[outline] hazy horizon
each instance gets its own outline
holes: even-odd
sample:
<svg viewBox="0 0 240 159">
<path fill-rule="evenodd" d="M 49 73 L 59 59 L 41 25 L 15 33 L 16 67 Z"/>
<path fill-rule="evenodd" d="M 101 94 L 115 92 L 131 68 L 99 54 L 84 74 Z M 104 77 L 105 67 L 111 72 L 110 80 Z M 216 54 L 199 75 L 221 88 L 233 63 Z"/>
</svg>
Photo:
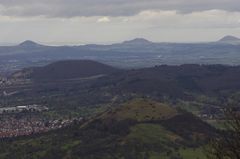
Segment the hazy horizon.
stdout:
<svg viewBox="0 0 240 159">
<path fill-rule="evenodd" d="M 23 40 L 24 41 L 14 42 L 2 42 L 1 41 L 0 46 L 13 46 L 18 45 L 26 41 L 31 41 L 35 42 L 39 44 L 57 46 L 70 45 L 68 46 L 81 45 L 95 44 L 104 45 L 109 45 L 119 43 L 121 43 L 125 41 L 128 41 L 140 38 L 148 40 L 152 42 L 159 43 L 202 43 L 215 42 L 226 36 L 233 36 L 237 38 L 239 38 L 239 37 L 232 35 L 226 35 L 224 36 L 219 38 L 212 41 L 180 41 L 153 41 L 146 38 L 141 37 L 137 37 L 129 39 L 121 40 L 122 41 L 117 41 L 99 42 L 95 42 L 97 43 L 91 42 L 82 43 L 80 42 L 51 42 L 37 41 L 29 39 Z"/>
</svg>

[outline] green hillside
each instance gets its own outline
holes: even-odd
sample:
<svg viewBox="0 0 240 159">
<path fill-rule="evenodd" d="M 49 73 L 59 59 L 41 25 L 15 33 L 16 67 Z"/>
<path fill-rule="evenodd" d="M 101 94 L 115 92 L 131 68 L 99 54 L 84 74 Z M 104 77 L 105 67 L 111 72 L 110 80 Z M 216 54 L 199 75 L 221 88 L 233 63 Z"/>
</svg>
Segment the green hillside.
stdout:
<svg viewBox="0 0 240 159">
<path fill-rule="evenodd" d="M 109 111 L 105 113 L 101 116 L 103 119 L 106 118 L 113 118 L 117 120 L 131 119 L 139 122 L 144 121 L 157 120 L 168 119 L 176 115 L 177 113 L 177 111 L 170 107 L 165 104 L 158 103 L 153 101 L 151 101 L 144 99 L 135 99 L 123 104 L 119 107 Z"/>
<path fill-rule="evenodd" d="M 89 159 L 148 159 L 165 158 L 169 159 L 176 158 L 192 159 L 193 152 L 195 157 L 203 158 L 203 152 L 200 148 L 206 144 L 207 137 L 216 133 L 215 129 L 189 113 L 178 111 L 166 105 L 149 100 L 143 99 L 135 99 L 103 113 L 83 123 L 76 123 L 69 127 L 44 134 L 30 137 L 25 137 L 14 140 L 3 141 L 0 145 L 0 158 L 9 159 Z"/>
</svg>

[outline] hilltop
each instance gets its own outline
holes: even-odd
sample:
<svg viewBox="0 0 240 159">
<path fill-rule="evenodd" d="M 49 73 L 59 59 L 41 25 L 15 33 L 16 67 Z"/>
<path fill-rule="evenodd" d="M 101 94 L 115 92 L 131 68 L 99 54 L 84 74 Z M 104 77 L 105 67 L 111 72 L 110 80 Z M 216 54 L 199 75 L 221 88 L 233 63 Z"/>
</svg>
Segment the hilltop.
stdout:
<svg viewBox="0 0 240 159">
<path fill-rule="evenodd" d="M 219 40 L 218 42 L 222 43 L 235 44 L 240 44 L 240 39 L 234 36 L 233 36 L 227 35 L 229 36 L 226 36 Z"/>
<path fill-rule="evenodd" d="M 177 115 L 177 111 L 174 109 L 165 104 L 163 104 L 148 100 L 144 99 L 135 99 L 123 104 L 117 108 L 112 110 L 105 113 L 101 116 L 102 119 L 106 119 L 111 118 L 117 120 L 121 120 L 130 119 L 138 121 L 138 122 L 145 121 L 157 120 L 168 119 L 176 115 Z"/>
<path fill-rule="evenodd" d="M 41 45 L 35 42 L 30 40 L 27 40 L 23 42 L 18 45 L 18 46 L 25 47 L 30 47 L 28 48 L 35 47 L 39 47 L 44 45 Z"/>
<path fill-rule="evenodd" d="M 134 38 L 136 39 L 125 41 L 121 44 L 128 45 L 145 45 L 154 44 L 154 43 L 146 39 L 142 38 Z"/>
</svg>

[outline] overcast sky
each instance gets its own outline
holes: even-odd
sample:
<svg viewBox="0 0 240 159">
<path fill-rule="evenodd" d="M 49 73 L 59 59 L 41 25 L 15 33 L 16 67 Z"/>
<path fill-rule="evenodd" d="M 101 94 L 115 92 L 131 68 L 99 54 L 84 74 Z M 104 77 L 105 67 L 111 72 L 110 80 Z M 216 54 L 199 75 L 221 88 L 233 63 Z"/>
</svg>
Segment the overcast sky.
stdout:
<svg viewBox="0 0 240 159">
<path fill-rule="evenodd" d="M 240 0 L 0 0 L 0 43 L 17 43 L 28 39 L 43 43 L 58 44 L 75 44 L 98 43 L 112 43 L 140 37 L 146 38 L 153 41 L 160 42 L 186 42 L 213 41 L 218 39 L 225 35 L 232 35 L 240 37 Z"/>
</svg>

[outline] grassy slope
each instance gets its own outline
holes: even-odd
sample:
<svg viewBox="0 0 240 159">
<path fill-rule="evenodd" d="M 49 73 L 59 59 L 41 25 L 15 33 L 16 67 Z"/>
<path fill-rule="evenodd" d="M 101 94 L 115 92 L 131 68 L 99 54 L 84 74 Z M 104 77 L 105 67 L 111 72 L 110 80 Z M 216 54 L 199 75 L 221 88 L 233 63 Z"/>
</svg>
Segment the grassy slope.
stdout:
<svg viewBox="0 0 240 159">
<path fill-rule="evenodd" d="M 131 132 L 130 133 L 127 137 L 127 139 L 135 139 L 140 141 L 144 143 L 160 143 L 169 142 L 169 141 L 173 142 L 177 139 L 181 139 L 181 137 L 165 129 L 165 128 L 158 124 L 137 124 L 131 128 Z"/>
<path fill-rule="evenodd" d="M 118 120 L 129 119 L 137 120 L 139 122 L 143 121 L 156 120 L 161 120 L 168 119 L 176 115 L 177 113 L 177 111 L 164 104 L 159 103 L 152 101 L 151 101 L 144 99 L 136 99 L 125 103 L 120 107 L 111 111 L 109 111 L 101 116 L 104 118 L 113 118 Z"/>
<path fill-rule="evenodd" d="M 172 132 L 167 130 L 163 127 L 161 125 L 155 124 L 139 124 L 131 128 L 131 133 L 127 136 L 126 140 L 136 140 L 140 141 L 145 144 L 149 145 L 160 144 L 165 148 L 166 152 L 162 153 L 152 152 L 149 155 L 150 159 L 160 159 L 158 158 L 164 159 L 168 159 L 172 157 L 180 156 L 184 159 L 206 159 L 206 157 L 202 148 L 201 147 L 197 148 L 189 148 L 184 146 L 180 146 L 176 149 L 170 146 L 177 140 L 182 140 L 182 138 L 176 134 Z"/>
</svg>

